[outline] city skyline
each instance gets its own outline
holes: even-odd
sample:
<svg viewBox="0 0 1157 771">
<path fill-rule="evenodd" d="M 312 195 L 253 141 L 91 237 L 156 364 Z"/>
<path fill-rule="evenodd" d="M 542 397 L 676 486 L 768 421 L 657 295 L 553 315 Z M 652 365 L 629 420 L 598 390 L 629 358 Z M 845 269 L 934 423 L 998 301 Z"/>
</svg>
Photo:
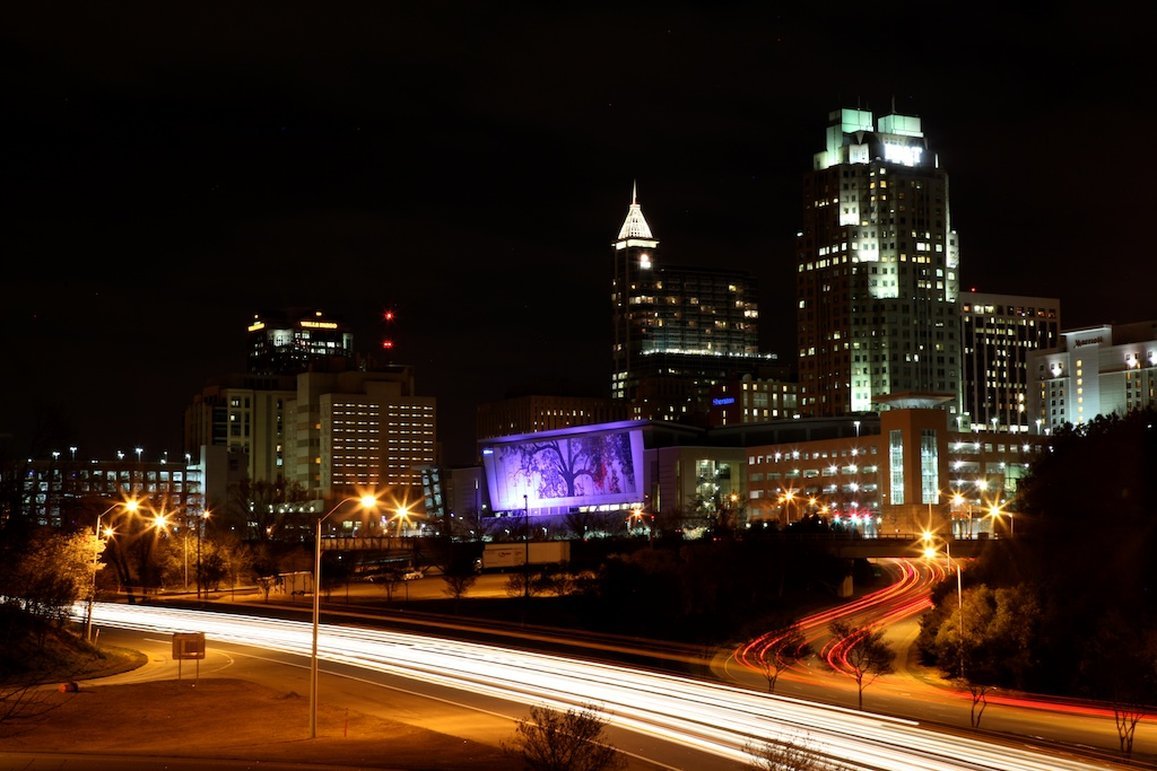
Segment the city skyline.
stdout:
<svg viewBox="0 0 1157 771">
<path fill-rule="evenodd" d="M 759 283 L 761 349 L 794 358 L 794 234 L 800 228 L 802 183 L 831 110 L 848 106 L 917 116 L 952 185 L 953 223 L 960 235 L 962 289 L 1059 298 L 1064 328 L 1146 320 L 1154 312 L 1141 280 L 1152 272 L 1127 223 L 1142 220 L 1152 196 L 1130 193 L 1129 172 L 1111 148 L 1143 133 L 1154 107 L 1133 101 L 1128 85 L 1140 70 L 1139 25 L 1063 10 L 949 16 L 940 9 L 894 9 L 871 71 L 851 70 L 869 12 L 847 10 L 841 24 L 825 24 L 811 12 L 685 5 L 663 10 L 502 11 L 450 4 L 431 11 L 351 6 L 339 13 L 289 5 L 273 16 L 252 8 L 220 13 L 154 10 L 107 15 L 79 5 L 66 22 L 20 8 L 9 28 L 3 82 L 11 106 L 2 130 L 9 156 L 2 248 L 10 257 L 3 322 L 8 377 L 0 430 L 26 451 L 36 413 L 64 419 L 85 454 L 179 451 L 183 410 L 208 380 L 245 369 L 245 325 L 256 311 L 313 306 L 356 325 L 361 350 L 380 332 L 378 313 L 396 309 L 394 361 L 415 366 L 418 391 L 438 397 L 440 435 L 451 463 L 468 462 L 476 403 L 561 385 L 588 395 L 606 395 L 610 368 L 611 249 L 635 185 L 664 266 L 712 265 L 751 271 Z M 625 30 L 631 44 L 610 54 L 597 44 Z"/>
</svg>

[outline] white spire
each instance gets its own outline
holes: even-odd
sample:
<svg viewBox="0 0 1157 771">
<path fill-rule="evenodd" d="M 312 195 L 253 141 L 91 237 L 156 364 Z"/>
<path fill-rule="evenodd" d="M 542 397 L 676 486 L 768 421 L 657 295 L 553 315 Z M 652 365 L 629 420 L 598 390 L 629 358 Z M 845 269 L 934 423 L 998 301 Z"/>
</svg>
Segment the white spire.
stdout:
<svg viewBox="0 0 1157 771">
<path fill-rule="evenodd" d="M 637 199 L 637 181 L 634 181 L 632 187 L 632 201 L 626 218 L 618 236 L 619 240 L 634 238 L 653 240 L 651 231 L 644 217 Z"/>
</svg>

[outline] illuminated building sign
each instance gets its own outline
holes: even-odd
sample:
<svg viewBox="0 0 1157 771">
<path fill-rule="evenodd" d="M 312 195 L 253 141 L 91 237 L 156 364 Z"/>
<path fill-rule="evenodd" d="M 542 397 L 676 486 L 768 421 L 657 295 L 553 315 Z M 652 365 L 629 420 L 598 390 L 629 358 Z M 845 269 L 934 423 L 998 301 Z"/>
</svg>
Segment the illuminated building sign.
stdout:
<svg viewBox="0 0 1157 771">
<path fill-rule="evenodd" d="M 897 163 L 908 166 L 918 166 L 921 160 L 923 148 L 918 146 L 913 145 L 884 142 L 883 145 L 885 160 L 890 162 Z"/>
<path fill-rule="evenodd" d="M 735 397 L 721 397 L 719 398 L 713 398 L 712 401 L 713 406 L 725 406 L 730 405 L 735 403 Z"/>
</svg>

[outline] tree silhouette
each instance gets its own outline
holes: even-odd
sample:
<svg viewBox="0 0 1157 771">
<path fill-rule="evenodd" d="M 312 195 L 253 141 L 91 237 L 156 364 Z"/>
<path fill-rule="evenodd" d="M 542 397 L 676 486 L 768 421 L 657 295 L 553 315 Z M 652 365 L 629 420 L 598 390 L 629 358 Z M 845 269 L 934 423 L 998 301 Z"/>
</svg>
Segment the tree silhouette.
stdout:
<svg viewBox="0 0 1157 771">
<path fill-rule="evenodd" d="M 757 654 L 757 658 L 761 665 L 768 683 L 768 692 L 773 693 L 780 674 L 795 663 L 809 655 L 812 651 L 798 622 L 796 622 L 767 634 Z"/>
<path fill-rule="evenodd" d="M 502 748 L 508 753 L 521 759 L 527 771 L 613 771 L 627 767 L 626 759 L 604 738 L 606 722 L 593 705 L 585 705 L 563 712 L 543 706 L 531 706 L 529 719 L 519 721 L 513 741 L 502 743 Z"/>
<path fill-rule="evenodd" d="M 884 630 L 861 626 L 856 626 L 843 619 L 837 619 L 829 624 L 829 629 L 835 640 L 834 649 L 839 660 L 846 667 L 845 671 L 853 676 L 857 684 L 859 709 L 863 709 L 863 691 L 880 676 L 892 673 L 895 653 L 883 638 Z"/>
</svg>

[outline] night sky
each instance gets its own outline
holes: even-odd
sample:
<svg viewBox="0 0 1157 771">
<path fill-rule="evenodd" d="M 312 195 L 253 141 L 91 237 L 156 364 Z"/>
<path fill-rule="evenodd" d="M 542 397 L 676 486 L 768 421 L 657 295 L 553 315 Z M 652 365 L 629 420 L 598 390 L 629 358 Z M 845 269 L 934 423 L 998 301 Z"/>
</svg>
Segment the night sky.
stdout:
<svg viewBox="0 0 1157 771">
<path fill-rule="evenodd" d="M 752 271 L 761 286 L 762 346 L 793 359 L 792 244 L 800 223 L 801 177 L 822 145 L 827 112 L 843 106 L 919 115 L 932 150 L 950 176 L 953 224 L 960 234 L 963 284 L 981 291 L 1061 298 L 1064 328 L 1157 318 L 1150 223 L 1156 196 L 1146 177 L 1153 112 L 1150 28 L 1139 19 L 1075 4 L 947 13 L 939 3 L 832 6 L 825 16 L 764 2 L 602 6 L 561 3 L 382 3 L 28 4 L 6 9 L 0 36 L 3 376 L 0 431 L 22 453 L 52 424 L 66 447 L 70 439 L 86 457 L 142 446 L 147 457 L 180 452 L 183 409 L 211 378 L 245 369 L 245 327 L 257 310 L 310 306 L 354 324 L 360 348 L 375 348 L 383 309 L 396 309 L 394 362 L 414 364 L 419 392 L 437 396 L 447 463 L 471 463 L 475 404 L 527 390 L 605 395 L 609 374 L 611 244 L 627 211 L 633 181 L 659 246 L 659 264 L 734 267 Z"/>
</svg>

